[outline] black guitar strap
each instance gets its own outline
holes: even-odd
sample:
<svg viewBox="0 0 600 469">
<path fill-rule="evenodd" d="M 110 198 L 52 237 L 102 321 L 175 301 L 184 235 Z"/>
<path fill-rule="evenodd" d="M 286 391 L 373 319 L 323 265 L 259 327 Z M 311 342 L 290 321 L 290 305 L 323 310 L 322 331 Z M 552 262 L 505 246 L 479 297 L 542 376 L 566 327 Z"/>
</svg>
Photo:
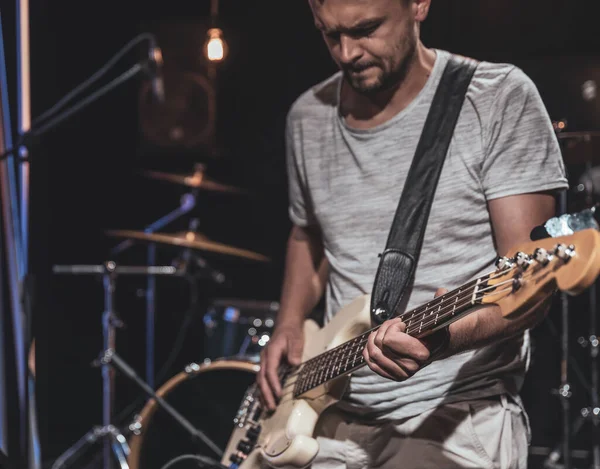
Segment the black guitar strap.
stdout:
<svg viewBox="0 0 600 469">
<path fill-rule="evenodd" d="M 452 55 L 447 64 L 431 105 L 420 140 L 418 144 L 390 231 L 384 252 L 380 256 L 380 261 L 371 295 L 371 316 L 373 324 L 379 324 L 395 315 L 407 287 L 413 278 L 435 192 L 443 165 L 465 97 L 469 85 L 478 63 L 474 60 Z"/>
</svg>

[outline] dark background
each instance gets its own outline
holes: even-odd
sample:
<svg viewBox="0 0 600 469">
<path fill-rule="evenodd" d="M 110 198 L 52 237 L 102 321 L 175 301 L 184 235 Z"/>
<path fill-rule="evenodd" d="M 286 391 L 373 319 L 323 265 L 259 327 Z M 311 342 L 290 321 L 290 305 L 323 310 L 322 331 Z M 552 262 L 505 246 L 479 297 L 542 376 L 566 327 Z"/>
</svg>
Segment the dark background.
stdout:
<svg viewBox="0 0 600 469">
<path fill-rule="evenodd" d="M 144 79 L 132 79 L 44 136 L 32 157 L 31 214 L 31 259 L 37 282 L 34 326 L 38 345 L 38 401 L 44 461 L 54 458 L 101 420 L 101 372 L 89 365 L 101 349 L 102 282 L 92 277 L 56 276 L 50 272 L 54 264 L 100 264 L 109 258 L 109 249 L 119 241 L 105 236 L 104 229 L 140 229 L 176 207 L 186 188 L 143 178 L 140 169 L 188 172 L 196 162 L 205 162 L 211 178 L 250 189 L 251 197 L 200 193 L 192 216 L 199 218 L 199 230 L 214 240 L 263 253 L 273 260 L 266 264 L 207 254 L 206 259 L 229 276 L 230 287 L 217 287 L 206 280 L 198 283 L 202 299 L 237 298 L 278 301 L 283 271 L 283 258 L 288 228 L 283 136 L 285 115 L 294 99 L 305 89 L 336 71 L 304 1 L 222 0 L 219 19 L 231 52 L 218 69 L 215 92 L 217 157 L 200 144 L 185 148 L 164 146 L 149 138 L 146 128 L 164 125 L 167 119 L 143 105 Z M 553 120 L 568 118 L 569 130 L 600 130 L 600 99 L 586 104 L 581 97 L 580 85 L 591 78 L 600 82 L 599 10 L 597 1 L 515 0 L 433 1 L 431 14 L 422 31 L 425 44 L 485 60 L 517 63 L 535 80 Z M 34 118 L 98 69 L 128 41 L 142 31 L 156 32 L 164 54 L 167 101 L 175 108 L 180 105 L 202 122 L 207 112 L 202 92 L 186 96 L 183 75 L 206 76 L 206 67 L 200 49 L 208 23 L 209 1 L 96 2 L 31 0 L 32 114 Z M 558 385 L 560 346 L 550 329 L 560 324 L 560 309 L 554 307 L 547 322 L 534 333 L 536 346 L 532 370 L 524 391 L 534 430 L 534 445 L 554 446 L 560 437 L 560 406 L 550 390 Z M 120 278 L 117 283 L 117 309 L 127 326 L 118 333 L 118 353 L 143 375 L 144 365 L 144 278 Z M 158 279 L 156 356 L 157 370 L 166 360 L 188 304 L 190 290 L 184 280 Z M 202 306 L 194 315 L 180 355 L 166 373 L 166 379 L 181 370 L 185 364 L 203 358 Z M 11 104 L 16 105 L 14 3 L 1 0 Z M 586 333 L 585 296 L 572 302 L 572 343 Z M 136 387 L 118 377 L 116 406 L 119 413 L 139 397 Z M 143 265 L 146 251 L 140 244 L 115 260 L 126 265 Z M 142 45 L 116 66 L 103 82 L 127 69 L 145 51 Z M 167 247 L 159 249 L 157 264 L 170 264 L 178 251 Z M 572 183 L 584 169 L 581 165 L 566 161 Z M 585 394 L 576 381 L 575 412 L 585 403 Z M 186 229 L 189 215 L 172 224 L 164 232 Z M 575 348 L 576 360 L 587 374 L 587 357 Z"/>
</svg>

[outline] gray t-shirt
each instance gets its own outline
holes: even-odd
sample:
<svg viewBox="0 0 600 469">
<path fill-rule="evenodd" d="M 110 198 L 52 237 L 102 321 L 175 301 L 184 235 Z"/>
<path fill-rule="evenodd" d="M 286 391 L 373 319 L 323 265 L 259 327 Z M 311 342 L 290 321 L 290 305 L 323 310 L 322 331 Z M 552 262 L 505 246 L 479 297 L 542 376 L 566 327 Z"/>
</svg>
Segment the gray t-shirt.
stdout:
<svg viewBox="0 0 600 469">
<path fill-rule="evenodd" d="M 356 297 L 371 292 L 379 261 L 378 254 L 383 250 L 404 183 L 435 92 L 450 54 L 438 49 L 435 65 L 425 86 L 409 106 L 385 123 L 367 130 L 351 129 L 339 113 L 338 103 L 342 76 L 338 73 L 304 93 L 293 105 L 288 115 L 286 136 L 291 220 L 300 227 L 317 223 L 321 230 L 330 272 L 326 288 L 326 321 Z M 507 196 L 569 187 L 559 147 L 551 123 L 535 85 L 519 68 L 511 65 L 481 62 L 473 78 L 442 171 L 430 215 L 412 289 L 408 294 L 406 311 L 432 300 L 437 288 L 453 289 L 470 280 L 493 270 L 496 253 L 487 201 Z M 347 395 L 340 406 L 370 419 L 399 419 L 415 415 L 444 403 L 508 392 L 517 398 L 527 366 L 529 354 L 529 337 L 527 333 L 517 338 L 434 362 L 402 383 L 384 379 L 365 366 L 353 374 Z"/>
</svg>

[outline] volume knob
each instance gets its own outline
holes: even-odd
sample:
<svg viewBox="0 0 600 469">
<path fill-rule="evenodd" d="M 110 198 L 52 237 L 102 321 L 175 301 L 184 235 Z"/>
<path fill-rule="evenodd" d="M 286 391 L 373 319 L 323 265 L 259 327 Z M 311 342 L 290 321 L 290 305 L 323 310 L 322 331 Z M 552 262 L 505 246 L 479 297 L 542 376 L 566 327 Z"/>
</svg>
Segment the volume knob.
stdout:
<svg viewBox="0 0 600 469">
<path fill-rule="evenodd" d="M 242 440 L 237 444 L 237 449 L 246 454 L 249 454 L 252 449 L 252 445 L 253 446 L 251 442 L 247 440 Z"/>
<path fill-rule="evenodd" d="M 260 433 L 261 429 L 260 425 L 258 425 L 253 427 L 249 428 L 246 434 L 247 438 L 251 441 L 256 441 Z"/>
</svg>

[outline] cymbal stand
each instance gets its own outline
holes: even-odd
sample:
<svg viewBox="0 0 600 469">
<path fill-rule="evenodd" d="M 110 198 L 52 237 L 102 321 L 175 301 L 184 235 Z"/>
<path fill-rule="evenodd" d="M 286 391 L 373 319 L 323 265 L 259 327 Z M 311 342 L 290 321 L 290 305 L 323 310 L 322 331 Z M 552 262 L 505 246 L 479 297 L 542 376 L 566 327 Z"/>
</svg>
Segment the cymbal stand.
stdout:
<svg viewBox="0 0 600 469">
<path fill-rule="evenodd" d="M 111 449 L 115 456 L 121 469 L 128 469 L 127 458 L 129 451 L 126 439 L 112 423 L 115 390 L 114 371 L 108 364 L 103 364 L 102 369 L 103 394 L 102 412 L 103 416 L 102 427 L 95 426 L 81 439 L 58 458 L 53 465 L 51 469 L 61 469 L 73 461 L 88 447 L 100 439 L 103 439 L 103 469 L 112 469 Z M 122 322 L 118 317 L 114 309 L 114 294 L 116 286 L 116 278 L 120 275 L 181 275 L 180 271 L 171 266 L 117 266 L 115 262 L 109 261 L 102 265 L 81 265 L 53 266 L 53 272 L 60 274 L 89 275 L 102 275 L 104 290 L 104 311 L 102 317 L 103 345 L 105 350 L 116 350 L 116 327 L 122 327 Z"/>
<path fill-rule="evenodd" d="M 150 387 L 155 387 L 155 372 L 154 368 L 155 364 L 154 355 L 156 285 L 156 280 L 154 275 L 148 275 L 146 293 L 146 381 Z M 195 192 L 190 192 L 182 196 L 179 207 L 147 226 L 144 230 L 145 233 L 154 233 L 191 211 L 196 206 L 196 196 Z M 129 239 L 120 243 L 111 249 L 111 256 L 115 256 L 123 252 L 135 243 Z M 154 243 L 148 244 L 147 265 L 154 265 L 156 261 L 156 247 Z"/>
</svg>

